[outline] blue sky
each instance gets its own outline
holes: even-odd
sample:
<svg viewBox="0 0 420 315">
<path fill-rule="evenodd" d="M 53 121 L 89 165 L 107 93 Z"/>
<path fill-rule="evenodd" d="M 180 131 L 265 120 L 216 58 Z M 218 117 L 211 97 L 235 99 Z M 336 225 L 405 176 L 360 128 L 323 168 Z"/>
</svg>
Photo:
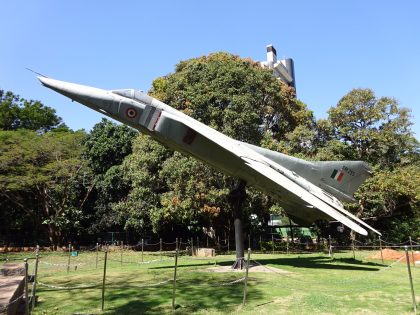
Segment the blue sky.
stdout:
<svg viewBox="0 0 420 315">
<path fill-rule="evenodd" d="M 53 78 L 108 89 L 135 88 L 147 91 L 155 78 L 172 72 L 179 61 L 219 51 L 224 51 L 258 60 L 265 60 L 265 45 L 275 45 L 279 57 L 294 58 L 298 97 L 320 118 L 326 117 L 328 109 L 353 88 L 372 88 L 378 96 L 396 97 L 401 106 L 411 108 L 413 117 L 413 130 L 420 139 L 420 17 L 420 1 L 357 1 L 268 1 L 122 1 L 48 1 L 3 1 L 0 19 L 1 38 L 0 55 L 0 89 L 13 91 L 25 98 L 39 100 L 54 109 L 72 129 L 84 128 L 89 130 L 102 116 L 41 86 L 32 74 L 24 68 L 32 68 Z"/>
</svg>

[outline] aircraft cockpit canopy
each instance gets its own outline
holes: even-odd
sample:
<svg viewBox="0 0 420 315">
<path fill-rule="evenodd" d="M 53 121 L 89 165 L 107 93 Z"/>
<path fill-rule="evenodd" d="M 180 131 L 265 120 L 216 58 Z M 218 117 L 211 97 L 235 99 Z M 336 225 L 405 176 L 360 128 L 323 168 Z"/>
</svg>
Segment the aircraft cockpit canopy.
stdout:
<svg viewBox="0 0 420 315">
<path fill-rule="evenodd" d="M 138 90 L 132 89 L 122 89 L 120 90 L 112 90 L 111 92 L 118 95 L 128 98 L 136 100 L 146 104 L 150 104 L 152 100 L 152 98 L 143 92 Z"/>
</svg>

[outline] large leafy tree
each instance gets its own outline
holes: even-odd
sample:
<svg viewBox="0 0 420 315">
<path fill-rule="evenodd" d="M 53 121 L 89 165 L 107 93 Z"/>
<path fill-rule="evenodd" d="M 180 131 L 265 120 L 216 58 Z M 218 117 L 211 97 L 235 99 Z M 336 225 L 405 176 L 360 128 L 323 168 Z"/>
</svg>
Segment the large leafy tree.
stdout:
<svg viewBox="0 0 420 315">
<path fill-rule="evenodd" d="M 420 181 L 418 175 L 420 171 L 419 156 L 419 144 L 412 134 L 411 129 L 410 111 L 406 108 L 402 108 L 395 99 L 387 97 L 377 98 L 371 89 L 354 89 L 347 94 L 338 102 L 337 106 L 330 109 L 328 118 L 318 122 L 319 146 L 317 150 L 317 158 L 327 160 L 340 159 L 363 160 L 369 162 L 374 172 L 373 176 L 364 184 L 356 194 L 359 200 L 359 204 L 350 208 L 360 217 L 372 217 L 377 219 L 380 226 L 384 229 L 388 229 L 393 225 L 386 222 L 398 216 L 397 221 L 403 221 L 414 227 L 417 223 L 417 229 L 406 229 L 418 236 L 420 232 L 418 228 Z"/>
<path fill-rule="evenodd" d="M 84 143 L 85 148 L 83 154 L 95 174 L 105 174 L 112 166 L 121 164 L 123 160 L 132 150 L 132 142 L 137 133 L 135 130 L 125 125 L 116 124 L 104 118 L 103 117 L 102 121 L 96 124 L 88 135 Z"/>
<path fill-rule="evenodd" d="M 81 159 L 82 141 L 86 135 L 83 131 L 77 132 L 60 131 L 41 134 L 31 131 L 23 130 L 19 131 L 0 131 L 0 202 L 12 213 L 2 213 L 2 218 L 18 228 L 21 222 L 15 222 L 29 218 L 33 223 L 32 229 L 38 229 L 41 224 L 46 226 L 49 240 L 53 246 L 57 246 L 72 235 L 76 235 L 82 231 L 82 222 L 85 216 L 85 206 L 92 189 L 92 179 L 90 171 L 85 162 Z"/>
<path fill-rule="evenodd" d="M 8 130 L 27 129 L 42 132 L 48 131 L 58 127 L 66 129 L 67 128 L 62 122 L 61 118 L 57 116 L 55 111 L 52 107 L 44 106 L 40 101 L 29 100 L 23 99 L 9 91 L 0 90 L 0 130 Z"/>
<path fill-rule="evenodd" d="M 112 210 L 112 205 L 117 202 L 124 199 L 128 193 L 129 189 L 128 182 L 123 180 L 123 170 L 121 167 L 124 158 L 132 152 L 132 144 L 133 140 L 137 134 L 135 130 L 124 125 L 114 123 L 106 119 L 101 119 L 103 120 L 95 125 L 84 141 L 83 156 L 92 170 L 95 178 L 95 185 L 94 192 L 95 196 L 94 209 L 94 219 L 88 230 L 92 233 L 96 233 L 112 227 L 117 229 L 120 228 L 119 220 L 116 212 Z"/>
<path fill-rule="evenodd" d="M 296 101 L 294 91 L 275 79 L 270 71 L 262 69 L 258 63 L 226 53 L 217 53 L 180 62 L 173 73 L 155 80 L 150 94 L 177 109 L 214 128 L 233 138 L 259 145 L 264 137 L 279 142 L 285 139 L 284 135 L 292 132 L 304 122 L 311 126 L 311 114 L 302 103 Z M 127 173 L 133 188 L 128 198 L 118 206 L 128 222 L 135 215 L 145 218 L 150 216 L 154 228 L 161 230 L 175 222 L 197 221 L 223 225 L 228 221 L 232 222 L 233 199 L 232 191 L 241 186 L 238 182 L 221 174 L 193 159 L 164 149 L 156 144 L 150 144 L 148 138 L 142 137 L 140 141 L 146 146 L 134 151 L 133 156 L 126 160 Z M 251 199 L 258 194 L 248 194 L 248 201 L 241 200 L 242 205 L 253 204 Z M 260 204 L 263 199 L 258 196 L 256 204 Z M 237 195 L 244 197 L 243 191 Z M 139 174 L 134 176 L 136 168 Z M 152 194 L 154 200 L 149 200 Z"/>
<path fill-rule="evenodd" d="M 83 137 L 83 133 L 71 133 L 67 127 L 56 114 L 55 110 L 37 101 L 23 99 L 11 92 L 0 91 L 0 198 L 2 231 L 8 231 L 19 230 L 26 242 L 41 237 L 41 223 L 47 224 L 49 231 L 49 238 L 56 245 L 58 241 L 59 231 L 65 224 L 59 219 L 65 217 L 64 212 L 75 214 L 69 209 L 70 191 L 75 192 L 76 187 L 69 188 L 67 183 L 67 188 L 61 191 L 63 198 L 61 205 L 62 209 L 58 211 L 59 215 L 54 215 L 55 211 L 45 207 L 49 202 L 59 204 L 58 185 L 64 185 L 64 177 L 62 167 L 68 167 L 67 171 L 73 171 L 75 160 L 65 158 L 71 153 L 77 154 L 78 141 Z M 41 194 L 53 186 L 57 189 L 54 194 L 51 190 L 49 198 L 44 198 L 44 208 L 41 208 Z M 56 176 L 53 180 L 54 171 Z"/>
</svg>

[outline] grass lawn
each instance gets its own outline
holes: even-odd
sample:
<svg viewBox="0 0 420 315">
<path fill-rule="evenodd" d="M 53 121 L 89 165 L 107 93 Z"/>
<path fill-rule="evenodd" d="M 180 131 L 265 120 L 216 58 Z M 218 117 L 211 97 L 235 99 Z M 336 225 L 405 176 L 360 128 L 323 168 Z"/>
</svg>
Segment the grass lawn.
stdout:
<svg viewBox="0 0 420 315">
<path fill-rule="evenodd" d="M 174 257 L 163 256 L 161 262 L 159 255 L 145 254 L 142 260 L 152 262 L 141 264 L 141 252 L 125 251 L 122 265 L 120 252 L 110 252 L 108 256 L 105 298 L 105 311 L 101 313 L 101 291 L 104 253 L 100 253 L 96 269 L 96 252 L 81 252 L 78 257 L 71 257 L 71 271 L 67 272 L 67 254 L 43 253 L 39 267 L 38 304 L 34 311 L 34 314 L 184 314 L 413 314 L 410 286 L 405 262 L 395 263 L 388 261 L 382 266 L 381 261 L 368 259 L 373 252 L 357 252 L 355 261 L 352 252 L 336 253 L 333 260 L 323 253 L 307 254 L 251 254 L 252 263 L 270 267 L 278 272 L 249 272 L 247 303 L 242 308 L 244 282 L 231 283 L 244 277 L 244 272 L 210 272 L 209 268 L 232 265 L 234 255 L 224 255 L 206 259 L 194 259 L 188 256 L 179 257 L 176 297 L 177 310 L 172 312 L 173 273 Z M 418 306 L 420 301 L 420 267 L 411 267 Z M 22 255 L 12 257 L 19 260 Z M 34 265 L 32 259 L 30 271 Z M 76 288 L 89 286 L 93 288 Z"/>
</svg>

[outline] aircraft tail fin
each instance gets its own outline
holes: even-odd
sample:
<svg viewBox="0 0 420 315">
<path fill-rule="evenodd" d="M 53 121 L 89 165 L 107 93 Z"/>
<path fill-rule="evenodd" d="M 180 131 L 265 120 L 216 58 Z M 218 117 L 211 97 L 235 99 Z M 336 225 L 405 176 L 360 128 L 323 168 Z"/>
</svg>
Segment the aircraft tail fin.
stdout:
<svg viewBox="0 0 420 315">
<path fill-rule="evenodd" d="M 360 161 L 324 161 L 320 162 L 314 162 L 318 171 L 319 179 L 319 186 L 340 200 L 348 202 L 354 202 L 353 194 L 359 187 L 370 175 L 371 171 L 366 162 Z"/>
<path fill-rule="evenodd" d="M 362 161 L 308 161 L 297 158 L 256 146 L 244 143 L 244 144 L 266 157 L 294 172 L 307 180 L 313 184 L 321 188 L 341 201 L 350 202 L 355 202 L 353 194 L 359 187 L 370 175 L 371 171 L 367 163 Z"/>
</svg>

